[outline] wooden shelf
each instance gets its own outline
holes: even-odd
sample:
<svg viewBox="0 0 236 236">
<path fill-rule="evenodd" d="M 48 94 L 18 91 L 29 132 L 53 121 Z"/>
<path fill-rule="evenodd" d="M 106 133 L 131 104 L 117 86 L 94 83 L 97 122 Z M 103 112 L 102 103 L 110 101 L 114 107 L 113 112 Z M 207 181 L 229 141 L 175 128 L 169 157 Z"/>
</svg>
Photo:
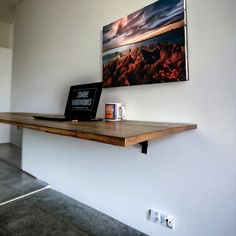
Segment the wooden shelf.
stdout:
<svg viewBox="0 0 236 236">
<path fill-rule="evenodd" d="M 96 121 L 81 121 L 77 122 L 65 121 L 49 121 L 34 119 L 32 115 L 37 115 L 34 113 L 0 113 L 0 122 L 8 124 L 15 125 L 22 128 L 26 128 L 39 131 L 66 136 L 74 137 L 89 140 L 125 147 L 138 144 L 142 144 L 142 152 L 145 153 L 147 152 L 148 141 L 155 139 L 160 138 L 177 133 L 198 128 L 196 124 L 174 123 L 155 122 L 137 121 L 131 121 L 129 120 L 116 122 Z"/>
</svg>

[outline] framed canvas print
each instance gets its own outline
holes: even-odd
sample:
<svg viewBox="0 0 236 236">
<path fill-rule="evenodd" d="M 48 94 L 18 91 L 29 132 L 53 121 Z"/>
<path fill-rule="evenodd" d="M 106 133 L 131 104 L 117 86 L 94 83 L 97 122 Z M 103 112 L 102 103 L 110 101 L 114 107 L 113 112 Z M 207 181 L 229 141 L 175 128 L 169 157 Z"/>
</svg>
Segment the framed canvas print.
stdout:
<svg viewBox="0 0 236 236">
<path fill-rule="evenodd" d="M 186 36 L 186 21 L 185 0 L 160 0 L 148 6 L 116 21 L 103 27 L 103 87 L 112 87 L 138 85 L 161 83 L 185 81 L 188 80 L 188 76 Z"/>
</svg>

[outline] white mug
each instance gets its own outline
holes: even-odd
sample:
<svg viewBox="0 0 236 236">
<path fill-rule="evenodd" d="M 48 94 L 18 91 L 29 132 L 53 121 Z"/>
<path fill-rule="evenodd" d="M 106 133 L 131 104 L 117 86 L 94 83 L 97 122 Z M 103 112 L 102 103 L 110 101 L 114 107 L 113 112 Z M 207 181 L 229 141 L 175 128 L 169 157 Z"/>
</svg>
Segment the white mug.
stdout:
<svg viewBox="0 0 236 236">
<path fill-rule="evenodd" d="M 119 103 L 106 103 L 105 106 L 105 119 L 108 121 L 117 121 L 124 120 L 125 116 L 125 108 L 123 104 Z"/>
</svg>

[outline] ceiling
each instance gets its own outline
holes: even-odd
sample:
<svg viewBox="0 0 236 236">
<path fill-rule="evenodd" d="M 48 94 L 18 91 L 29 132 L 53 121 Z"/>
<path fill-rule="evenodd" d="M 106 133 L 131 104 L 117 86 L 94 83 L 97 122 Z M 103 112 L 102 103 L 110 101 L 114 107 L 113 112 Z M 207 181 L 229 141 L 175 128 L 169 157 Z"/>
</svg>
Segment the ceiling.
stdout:
<svg viewBox="0 0 236 236">
<path fill-rule="evenodd" d="M 14 11 L 16 4 L 20 1 L 22 0 L 0 0 L 0 22 L 7 23 L 12 23 L 14 19 Z"/>
</svg>

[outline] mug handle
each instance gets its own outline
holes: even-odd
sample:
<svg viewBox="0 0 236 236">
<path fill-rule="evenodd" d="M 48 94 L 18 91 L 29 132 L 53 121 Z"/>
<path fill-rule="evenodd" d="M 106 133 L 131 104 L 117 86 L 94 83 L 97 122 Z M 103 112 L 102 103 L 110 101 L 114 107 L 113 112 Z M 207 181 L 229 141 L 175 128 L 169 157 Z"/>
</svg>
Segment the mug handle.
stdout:
<svg viewBox="0 0 236 236">
<path fill-rule="evenodd" d="M 122 121 L 125 117 L 125 109 L 124 105 L 121 105 L 120 108 L 120 119 L 122 119 Z"/>
</svg>

